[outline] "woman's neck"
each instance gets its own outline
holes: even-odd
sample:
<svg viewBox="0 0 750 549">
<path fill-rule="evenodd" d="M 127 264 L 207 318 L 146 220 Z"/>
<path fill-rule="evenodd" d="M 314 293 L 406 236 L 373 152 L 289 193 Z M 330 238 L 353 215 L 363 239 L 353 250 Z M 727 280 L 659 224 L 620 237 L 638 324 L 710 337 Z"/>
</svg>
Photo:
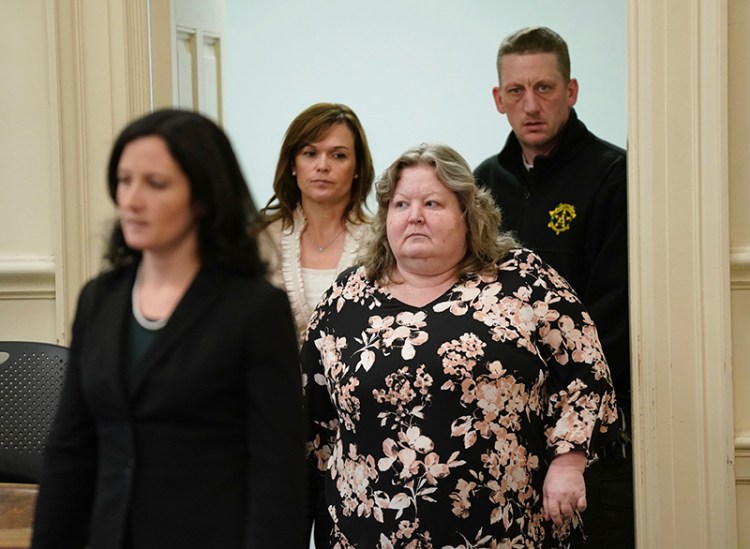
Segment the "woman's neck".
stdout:
<svg viewBox="0 0 750 549">
<path fill-rule="evenodd" d="M 337 267 L 343 252 L 346 233 L 346 226 L 344 217 L 345 205 L 327 205 L 303 203 L 302 207 L 306 222 L 305 227 L 301 235 L 301 247 L 300 260 L 303 267 L 314 269 L 332 269 Z"/>
<path fill-rule="evenodd" d="M 324 204 L 302 200 L 301 206 L 306 222 L 306 230 L 311 232 L 315 236 L 325 236 L 332 232 L 341 228 L 345 223 L 345 216 L 346 204 Z"/>
<path fill-rule="evenodd" d="M 387 286 L 390 293 L 400 301 L 413 306 L 421 307 L 433 301 L 454 285 L 458 278 L 458 271 L 456 267 L 445 270 L 441 270 L 434 272 L 403 269 L 397 266 L 389 277 L 391 281 Z"/>
<path fill-rule="evenodd" d="M 179 254 L 166 257 L 144 252 L 138 272 L 139 285 L 137 298 L 140 311 L 146 318 L 157 319 L 169 317 L 186 292 L 199 270 L 201 263 L 197 254 Z"/>
</svg>

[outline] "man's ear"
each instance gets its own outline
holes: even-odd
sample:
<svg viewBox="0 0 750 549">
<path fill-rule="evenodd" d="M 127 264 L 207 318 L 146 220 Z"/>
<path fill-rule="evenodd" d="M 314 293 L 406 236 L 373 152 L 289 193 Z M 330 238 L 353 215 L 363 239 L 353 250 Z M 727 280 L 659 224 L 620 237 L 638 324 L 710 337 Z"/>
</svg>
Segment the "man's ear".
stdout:
<svg viewBox="0 0 750 549">
<path fill-rule="evenodd" d="M 576 104 L 579 88 L 578 82 L 575 78 L 571 78 L 567 85 L 567 102 L 568 106 L 572 108 Z"/>
<path fill-rule="evenodd" d="M 492 92 L 496 108 L 500 114 L 505 114 L 506 112 L 505 107 L 504 107 L 502 99 L 500 87 L 496 86 L 497 87 L 493 87 Z"/>
</svg>

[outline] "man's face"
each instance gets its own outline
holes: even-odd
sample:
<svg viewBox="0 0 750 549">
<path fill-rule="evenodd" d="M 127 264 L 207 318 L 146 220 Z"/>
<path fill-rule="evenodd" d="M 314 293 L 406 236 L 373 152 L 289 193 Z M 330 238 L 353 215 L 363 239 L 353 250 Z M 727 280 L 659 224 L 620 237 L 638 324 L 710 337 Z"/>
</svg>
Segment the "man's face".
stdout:
<svg viewBox="0 0 750 549">
<path fill-rule="evenodd" d="M 558 135 L 568 119 L 570 111 L 577 101 L 578 85 L 575 78 L 566 83 L 558 67 L 556 55 L 552 53 L 531 53 L 529 54 L 510 54 L 502 57 L 500 68 L 500 86 L 493 88 L 493 94 L 498 112 L 507 115 L 510 124 L 522 147 L 526 161 L 531 163 L 536 156 L 549 154 L 557 143 Z"/>
</svg>

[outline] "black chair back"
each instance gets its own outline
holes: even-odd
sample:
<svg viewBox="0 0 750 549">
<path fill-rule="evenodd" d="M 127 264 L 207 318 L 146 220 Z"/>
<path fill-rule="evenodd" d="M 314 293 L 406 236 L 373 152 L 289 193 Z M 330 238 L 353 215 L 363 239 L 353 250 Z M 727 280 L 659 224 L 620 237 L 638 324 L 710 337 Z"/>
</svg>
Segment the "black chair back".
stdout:
<svg viewBox="0 0 750 549">
<path fill-rule="evenodd" d="M 43 449 L 56 411 L 65 370 L 68 360 L 68 348 L 53 344 L 36 342 L 0 342 L 0 482 L 16 482 L 39 483 Z"/>
</svg>

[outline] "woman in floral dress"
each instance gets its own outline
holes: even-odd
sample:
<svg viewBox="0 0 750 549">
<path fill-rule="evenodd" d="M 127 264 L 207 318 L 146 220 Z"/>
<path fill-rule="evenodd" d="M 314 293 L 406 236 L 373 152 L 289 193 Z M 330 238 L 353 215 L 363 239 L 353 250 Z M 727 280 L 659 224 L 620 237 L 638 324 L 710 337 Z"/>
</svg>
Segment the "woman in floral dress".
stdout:
<svg viewBox="0 0 750 549">
<path fill-rule="evenodd" d="M 309 515 L 330 531 L 325 548 L 525 548 L 562 547 L 586 504 L 583 471 L 599 443 L 617 433 L 617 415 L 610 375 L 593 323 L 567 282 L 532 252 L 518 247 L 512 237 L 497 234 L 500 215 L 490 196 L 476 187 L 468 164 L 452 148 L 440 145 L 422 145 L 404 152 L 386 171 L 376 186 L 378 207 L 372 238 L 365 248 L 362 265 L 341 273 L 314 313 L 301 351 L 311 429 L 308 444 L 313 490 L 324 494 Z"/>
</svg>

